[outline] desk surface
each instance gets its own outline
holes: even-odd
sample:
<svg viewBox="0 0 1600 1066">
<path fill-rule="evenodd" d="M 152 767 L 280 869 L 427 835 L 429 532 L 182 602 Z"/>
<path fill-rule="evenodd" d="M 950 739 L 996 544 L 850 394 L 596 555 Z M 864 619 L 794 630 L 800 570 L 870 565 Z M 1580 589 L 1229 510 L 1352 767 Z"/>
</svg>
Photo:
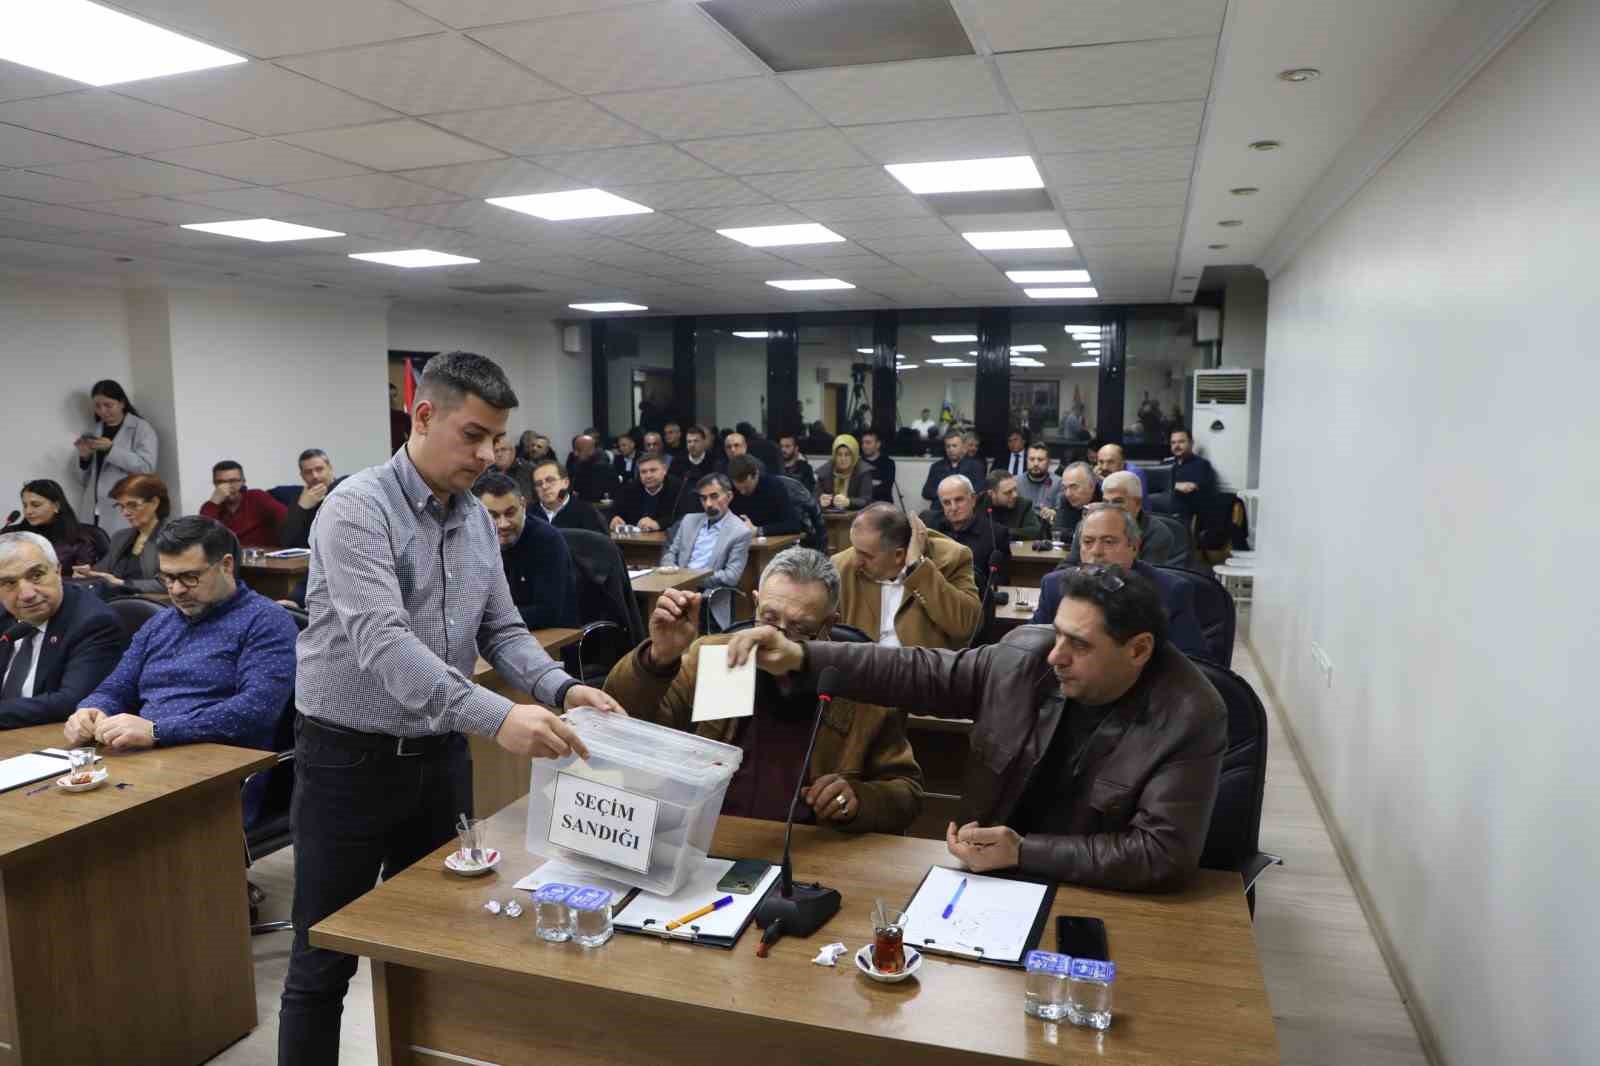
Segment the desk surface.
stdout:
<svg viewBox="0 0 1600 1066">
<path fill-rule="evenodd" d="M 644 532 L 612 536 L 613 541 L 620 546 L 648 546 L 659 547 L 664 546 L 667 540 L 667 534 L 663 531 Z"/>
<path fill-rule="evenodd" d="M 1009 594 L 1009 603 L 995 607 L 995 619 L 1018 624 L 1029 622 L 1039 601 L 1040 588 L 1008 585 L 1001 586 L 1001 590 Z"/>
<path fill-rule="evenodd" d="M 1023 559 L 1033 561 L 1049 561 L 1052 565 L 1057 564 L 1065 560 L 1067 553 L 1067 548 L 1036 549 L 1032 547 L 1033 541 L 1015 541 L 1010 546 L 1011 555 L 1013 559 Z"/>
<path fill-rule="evenodd" d="M 943 843 L 882 835 L 855 837 L 805 826 L 795 829 L 796 875 L 820 878 L 843 893 L 844 908 L 822 931 L 808 939 L 783 938 L 765 961 L 753 956 L 759 937 L 752 927 L 730 952 L 619 933 L 606 947 L 592 951 L 537 941 L 530 912 L 514 922 L 483 911 L 486 900 L 510 898 L 513 883 L 540 863 L 524 849 L 526 798 L 490 818 L 488 843 L 507 855 L 498 869 L 478 879 L 460 879 L 443 870 L 446 845 L 319 924 L 310 933 L 314 944 L 440 975 L 443 980 L 467 979 L 538 991 L 546 1002 L 561 1002 L 563 988 L 618 996 L 618 1010 L 631 1001 L 646 1012 L 699 1020 L 723 1018 L 716 1028 L 729 1032 L 753 1024 L 799 1026 L 839 1049 L 839 1061 L 866 1061 L 857 1053 L 893 1040 L 904 1053 L 934 1055 L 946 1062 L 956 1052 L 1013 1061 L 1059 1062 L 1090 1058 L 1111 1063 L 1264 1064 L 1277 1062 L 1277 1041 L 1238 875 L 1203 871 L 1183 893 L 1154 897 L 1060 887 L 1052 913 L 1102 916 L 1118 966 L 1115 1025 L 1104 1035 L 1027 1018 L 1022 1011 L 1024 975 L 1018 970 L 929 956 L 918 979 L 895 985 L 872 984 L 855 972 L 847 955 L 836 969 L 814 966 L 810 960 L 821 945 L 839 939 L 852 951 L 871 938 L 869 914 L 874 897 L 908 900 L 929 865 L 950 861 Z M 713 847 L 717 854 L 777 857 L 782 850 L 782 823 L 722 818 Z"/>
<path fill-rule="evenodd" d="M 51 778 L 0 793 L 0 868 L 25 858 L 45 843 L 163 801 L 172 794 L 221 779 L 238 780 L 258 769 L 271 765 L 275 756 L 270 752 L 213 744 L 196 744 L 119 754 L 100 749 L 110 776 L 108 783 L 90 792 L 68 793 L 55 787 Z M 65 744 L 62 725 L 54 723 L 0 731 L 0 759 Z M 29 795 L 30 791 L 48 782 L 51 788 Z M 131 784 L 126 790 L 115 787 L 118 782 Z M 67 762 L 62 762 L 62 777 L 67 774 Z"/>
<path fill-rule="evenodd" d="M 309 571 L 309 555 L 288 558 L 262 558 L 255 561 L 240 564 L 241 573 L 304 574 Z"/>
<path fill-rule="evenodd" d="M 666 573 L 659 568 L 654 568 L 651 573 L 639 578 L 631 580 L 632 589 L 635 594 L 655 596 L 669 589 L 689 589 L 698 588 L 712 571 L 708 569 L 680 569 Z"/>
</svg>

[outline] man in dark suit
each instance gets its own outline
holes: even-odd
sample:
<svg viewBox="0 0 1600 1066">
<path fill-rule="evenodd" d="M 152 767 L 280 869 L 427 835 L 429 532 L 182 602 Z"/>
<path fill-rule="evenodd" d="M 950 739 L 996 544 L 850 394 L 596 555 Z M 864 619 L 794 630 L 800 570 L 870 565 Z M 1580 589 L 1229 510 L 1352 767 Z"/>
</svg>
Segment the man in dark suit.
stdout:
<svg viewBox="0 0 1600 1066">
<path fill-rule="evenodd" d="M 525 623 L 532 629 L 579 625 L 575 571 L 571 555 L 563 534 L 549 523 L 529 522 L 526 504 L 518 486 L 509 477 L 498 473 L 488 473 L 480 477 L 471 490 L 494 520 L 501 548 L 502 561 L 513 600 Z"/>
<path fill-rule="evenodd" d="M 637 477 L 623 485 L 616 500 L 615 510 L 609 524 L 613 531 L 627 525 L 638 526 L 644 533 L 667 530 L 694 506 L 694 498 L 677 479 L 667 476 L 667 461 L 661 454 L 652 452 L 642 455 L 637 464 Z"/>
<path fill-rule="evenodd" d="M 986 476 L 984 464 L 979 460 L 966 457 L 967 437 L 959 430 L 952 428 L 944 436 L 945 458 L 931 464 L 921 495 L 923 499 L 938 505 L 940 485 L 951 475 L 962 474 L 975 489 L 984 484 Z"/>
<path fill-rule="evenodd" d="M 573 494 L 566 470 L 553 459 L 547 459 L 535 465 L 533 472 L 533 484 L 538 497 L 537 509 L 529 509 L 555 527 L 584 529 L 603 534 L 607 533 L 607 528 L 595 507 Z"/>
<path fill-rule="evenodd" d="M 582 501 L 595 502 L 609 498 L 615 494 L 620 484 L 609 458 L 599 449 L 595 438 L 585 433 L 573 438 L 573 452 L 568 458 L 567 470 L 571 492 Z"/>
<path fill-rule="evenodd" d="M 893 494 L 897 477 L 895 460 L 882 451 L 882 441 L 875 429 L 868 428 L 861 434 L 861 463 L 871 470 L 873 487 L 871 497 L 874 501 L 893 502 Z"/>
<path fill-rule="evenodd" d="M 0 636 L 0 729 L 64 721 L 117 665 L 128 644 L 116 617 L 101 599 L 85 587 L 64 585 L 60 565 L 49 541 L 33 533 L 0 534 Z"/>
</svg>

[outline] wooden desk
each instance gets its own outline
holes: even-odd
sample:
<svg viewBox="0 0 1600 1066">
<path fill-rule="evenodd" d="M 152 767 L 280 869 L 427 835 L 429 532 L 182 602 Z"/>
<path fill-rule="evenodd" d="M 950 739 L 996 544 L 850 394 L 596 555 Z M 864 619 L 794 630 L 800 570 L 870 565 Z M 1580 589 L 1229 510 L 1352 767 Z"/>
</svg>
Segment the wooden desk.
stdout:
<svg viewBox="0 0 1600 1066">
<path fill-rule="evenodd" d="M 613 542 L 617 545 L 629 567 L 634 569 L 659 566 L 668 535 L 663 531 L 613 536 Z"/>
<path fill-rule="evenodd" d="M 239 569 L 240 576 L 244 583 L 260 594 L 274 600 L 289 598 L 294 587 L 309 571 L 309 555 L 300 557 L 279 559 L 264 558 L 257 562 L 242 564 Z"/>
<path fill-rule="evenodd" d="M 738 586 L 749 598 L 756 590 L 760 575 L 767 565 L 780 552 L 798 543 L 801 538 L 799 534 L 788 534 L 753 538 L 751 542 L 746 566 Z M 734 596 L 733 616 L 736 621 L 753 617 L 753 599 Z"/>
<path fill-rule="evenodd" d="M 660 594 L 669 589 L 698 589 L 703 585 L 705 578 L 713 572 L 709 569 L 694 569 L 680 568 L 670 572 L 663 572 L 658 568 L 648 574 L 631 582 L 633 590 L 640 600 L 642 614 L 646 623 Z"/>
<path fill-rule="evenodd" d="M 488 843 L 506 854 L 498 869 L 475 880 L 459 879 L 442 868 L 453 841 L 314 927 L 312 944 L 373 958 L 373 991 L 379 1063 L 613 1064 L 660 1066 L 751 1059 L 767 1066 L 824 1063 L 996 1064 L 1018 1062 L 1258 1066 L 1279 1061 L 1275 1033 L 1239 877 L 1203 870 L 1186 892 L 1141 896 L 1061 887 L 1053 913 L 1102 916 L 1118 966 L 1114 1025 L 1105 1034 L 1029 1018 L 1022 1011 L 1024 976 L 1021 971 L 929 955 L 918 978 L 896 985 L 873 984 L 856 972 L 847 954 L 836 969 L 814 966 L 810 959 L 825 942 L 843 941 L 851 952 L 871 938 L 869 914 L 875 895 L 900 903 L 909 899 L 929 865 L 949 861 L 943 843 L 882 835 L 853 836 L 797 826 L 794 843 L 797 876 L 820 878 L 843 893 L 844 909 L 810 939 L 782 938 L 765 961 L 753 955 L 760 936 L 752 927 L 731 951 L 621 934 L 599 949 L 542 943 L 534 935 L 531 908 L 514 921 L 482 910 L 486 900 L 515 896 L 511 885 L 539 863 L 524 850 L 526 800 L 489 819 Z M 722 818 L 713 848 L 717 854 L 776 858 L 782 853 L 782 823 Z M 1053 921 L 1043 943 L 1054 945 Z"/>
<path fill-rule="evenodd" d="M 1055 549 L 1037 550 L 1032 547 L 1032 542 L 1018 541 L 1010 544 L 1011 558 L 1008 576 L 1012 585 L 1036 589 L 1040 587 L 1043 576 L 1061 564 L 1066 559 L 1067 549 Z"/>
<path fill-rule="evenodd" d="M 1007 585 L 1000 588 L 1008 594 L 1009 600 L 1008 604 L 996 606 L 992 628 L 997 638 L 1017 626 L 1029 623 L 1038 604 L 1041 590 L 1037 587 Z"/>
<path fill-rule="evenodd" d="M 253 1029 L 257 1020 L 244 869 L 240 780 L 274 761 L 271 753 L 211 744 L 199 744 L 105 757 L 111 780 L 90 793 L 65 794 L 49 779 L 0 793 L 0 1062 L 21 1064 L 87 1062 L 162 1065 L 202 1063 Z M 62 726 L 51 724 L 0 731 L 0 758 L 63 744 Z"/>
<path fill-rule="evenodd" d="M 528 795 L 531 775 L 531 761 L 514 755 L 498 745 L 492 738 L 470 735 L 467 738 L 473 763 L 473 790 L 474 816 L 482 818 L 499 810 L 516 799 Z M 473 679 L 475 683 L 521 703 L 532 703 L 531 695 L 502 678 L 491 664 L 480 656 L 477 661 Z M 579 639 L 582 630 L 571 628 L 534 629 L 532 633 L 550 655 L 559 658 L 561 651 Z"/>
<path fill-rule="evenodd" d="M 845 510 L 829 510 L 822 511 L 827 529 L 828 549 L 830 553 L 836 553 L 850 547 L 849 528 L 855 517 L 860 513 L 861 509 Z"/>
</svg>

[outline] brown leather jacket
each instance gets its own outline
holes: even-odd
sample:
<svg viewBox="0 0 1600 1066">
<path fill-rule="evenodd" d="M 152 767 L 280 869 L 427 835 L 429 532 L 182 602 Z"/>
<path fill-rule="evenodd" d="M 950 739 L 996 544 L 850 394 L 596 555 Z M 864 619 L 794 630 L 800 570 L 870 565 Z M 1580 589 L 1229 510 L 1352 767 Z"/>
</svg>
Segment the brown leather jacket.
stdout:
<svg viewBox="0 0 1600 1066">
<path fill-rule="evenodd" d="M 1178 889 L 1197 867 L 1209 825 L 1227 738 L 1227 714 L 1220 695 L 1182 653 L 1166 642 L 1153 655 L 1140 678 L 1097 729 L 1070 777 L 1060 783 L 1060 804 L 1047 818 L 1050 832 L 1030 832 L 1022 841 L 1019 869 L 1066 882 L 1131 891 L 1168 891 Z M 962 652 L 821 643 L 806 644 L 808 670 L 836 666 L 842 675 L 837 695 L 900 706 L 914 713 L 975 719 L 962 795 L 962 816 L 988 826 L 1008 823 L 1063 717 L 1066 703 L 1047 659 L 1054 637 L 1049 626 L 1023 626 L 997 644 Z"/>
<path fill-rule="evenodd" d="M 827 823 L 846 832 L 903 833 L 920 813 L 924 792 L 922 775 L 905 732 L 903 714 L 890 708 L 835 698 L 826 712 L 815 744 L 808 781 L 833 772 L 849 776 L 859 804 L 858 814 L 847 823 Z M 648 641 L 619 661 L 608 675 L 603 689 L 636 717 L 735 745 L 741 718 L 691 723 L 699 648 L 705 644 L 725 644 L 732 636 L 724 634 L 700 638 L 688 648 L 679 663 L 666 670 L 649 669 L 639 658 Z"/>
<path fill-rule="evenodd" d="M 895 632 L 903 647 L 961 648 L 967 644 L 977 625 L 980 614 L 980 599 L 974 575 L 971 552 L 966 546 L 932 530 L 927 537 L 924 560 L 909 574 L 895 620 Z M 882 586 L 862 572 L 851 547 L 832 556 L 841 578 L 841 621 L 860 630 L 875 642 L 880 632 Z"/>
</svg>

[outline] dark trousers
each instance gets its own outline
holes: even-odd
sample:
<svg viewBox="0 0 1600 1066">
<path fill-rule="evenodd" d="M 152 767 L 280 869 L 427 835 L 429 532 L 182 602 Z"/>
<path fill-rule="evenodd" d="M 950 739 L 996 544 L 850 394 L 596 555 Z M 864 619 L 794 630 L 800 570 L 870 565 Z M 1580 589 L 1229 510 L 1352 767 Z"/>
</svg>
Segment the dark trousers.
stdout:
<svg viewBox="0 0 1600 1066">
<path fill-rule="evenodd" d="M 291 810 L 294 849 L 295 889 L 292 910 L 294 941 L 280 1006 L 279 1066 L 323 1066 L 338 1063 L 342 1002 L 358 964 L 358 957 L 309 945 L 309 928 L 372 889 L 379 876 L 389 878 L 451 839 L 459 812 L 472 813 L 471 762 L 464 737 L 435 738 L 420 754 L 397 754 L 393 738 L 380 748 L 372 735 L 340 732 L 300 716 L 296 721 L 295 788 Z"/>
</svg>

